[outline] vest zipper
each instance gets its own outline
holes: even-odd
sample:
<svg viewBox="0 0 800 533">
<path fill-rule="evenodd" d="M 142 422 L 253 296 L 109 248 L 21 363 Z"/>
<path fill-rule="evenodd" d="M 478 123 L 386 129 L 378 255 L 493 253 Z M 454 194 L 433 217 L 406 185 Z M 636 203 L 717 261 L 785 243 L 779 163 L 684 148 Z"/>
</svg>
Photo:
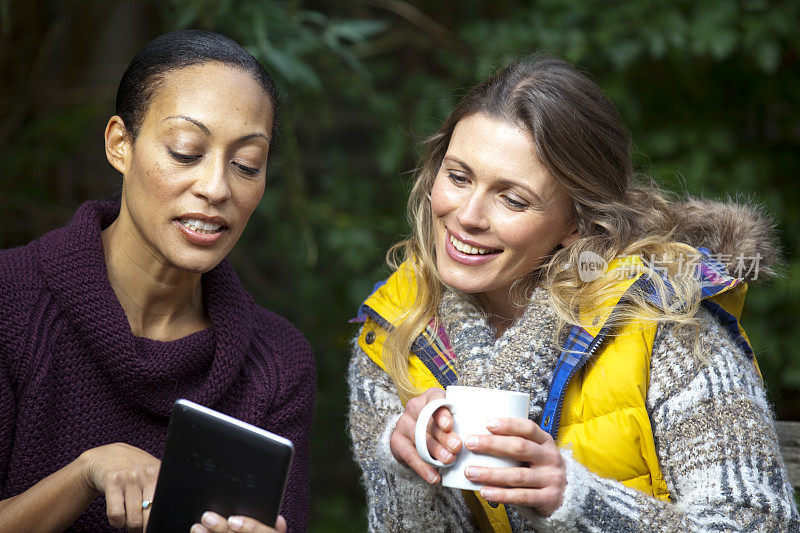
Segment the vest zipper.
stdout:
<svg viewBox="0 0 800 533">
<path fill-rule="evenodd" d="M 607 335 L 608 327 L 603 327 L 594 338 L 587 349 L 582 355 L 580 360 L 576 366 L 570 372 L 559 394 L 555 409 L 552 416 L 554 417 L 551 433 L 553 440 L 557 440 L 558 432 L 560 424 L 561 412 L 565 395 L 572 378 L 588 361 L 592 357 Z"/>
</svg>

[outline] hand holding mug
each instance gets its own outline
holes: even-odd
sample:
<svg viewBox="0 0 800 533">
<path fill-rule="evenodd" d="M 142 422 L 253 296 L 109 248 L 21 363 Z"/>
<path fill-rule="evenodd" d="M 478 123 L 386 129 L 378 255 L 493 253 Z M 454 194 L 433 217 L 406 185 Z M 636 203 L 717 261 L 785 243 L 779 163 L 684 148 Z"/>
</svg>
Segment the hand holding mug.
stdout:
<svg viewBox="0 0 800 533">
<path fill-rule="evenodd" d="M 471 482 L 483 486 L 479 491 L 485 500 L 534 508 L 540 516 L 549 516 L 561 506 L 566 485 L 566 465 L 551 435 L 527 418 L 499 418 L 488 421 L 487 426 L 492 434 L 468 436 L 465 442 L 466 448 L 472 452 L 516 459 L 520 462 L 520 466 L 509 468 L 490 468 L 478 466 L 466 467 L 466 476 Z"/>
<path fill-rule="evenodd" d="M 471 490 L 480 490 L 482 486 L 465 476 L 466 468 L 476 466 L 490 468 L 509 468 L 521 466 L 521 462 L 508 453 L 493 454 L 465 449 L 458 451 L 454 461 L 442 461 L 431 454 L 436 451 L 430 446 L 430 440 L 427 436 L 427 430 L 431 417 L 441 409 L 447 407 L 450 411 L 454 433 L 470 440 L 479 435 L 488 435 L 487 422 L 498 417 L 514 417 L 527 420 L 529 404 L 529 394 L 512 391 L 460 386 L 448 386 L 444 399 L 440 396 L 427 403 L 418 416 L 415 428 L 415 447 L 421 459 L 429 464 L 440 468 L 443 486 Z"/>
<path fill-rule="evenodd" d="M 407 465 L 430 483 L 437 483 L 440 477 L 432 465 L 442 468 L 443 485 L 480 491 L 486 500 L 534 508 L 541 516 L 549 516 L 561 505 L 566 484 L 566 465 L 552 437 L 527 417 L 529 395 L 510 391 L 450 386 L 446 393 L 435 387 L 409 401 L 390 439 L 392 452 L 397 460 Z M 463 450 L 459 434 L 466 438 Z"/>
<path fill-rule="evenodd" d="M 398 462 L 405 464 L 413 470 L 423 479 L 432 484 L 438 483 L 440 477 L 437 471 L 430 465 L 421 459 L 415 444 L 415 431 L 418 416 L 425 406 L 432 401 L 445 398 L 445 391 L 438 388 L 430 388 L 422 394 L 412 399 L 406 404 L 404 412 L 398 420 L 390 439 L 390 447 L 393 455 Z M 454 431 L 453 417 L 447 408 L 442 408 L 435 411 L 432 416 L 433 422 L 426 431 L 426 443 L 431 455 L 444 464 L 452 463 L 461 448 L 461 440 Z"/>
</svg>

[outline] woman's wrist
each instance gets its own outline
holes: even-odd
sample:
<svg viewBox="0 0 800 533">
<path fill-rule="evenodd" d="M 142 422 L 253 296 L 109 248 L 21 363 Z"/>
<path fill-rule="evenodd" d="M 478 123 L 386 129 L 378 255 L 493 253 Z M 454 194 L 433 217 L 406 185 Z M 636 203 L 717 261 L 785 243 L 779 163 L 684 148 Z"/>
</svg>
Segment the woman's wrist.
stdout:
<svg viewBox="0 0 800 533">
<path fill-rule="evenodd" d="M 562 496 L 561 504 L 548 517 L 543 517 L 532 508 L 526 507 L 517 507 L 521 512 L 535 527 L 536 531 L 556 531 L 571 530 L 575 528 L 578 516 L 582 513 L 582 507 L 593 482 L 593 474 L 572 457 L 570 449 L 559 449 L 565 463 L 567 483 Z"/>
<path fill-rule="evenodd" d="M 75 474 L 76 483 L 82 491 L 93 498 L 98 496 L 100 492 L 92 479 L 91 473 L 94 460 L 94 449 L 90 449 L 85 451 L 74 460 L 71 465 L 75 469 L 74 476 Z"/>
</svg>

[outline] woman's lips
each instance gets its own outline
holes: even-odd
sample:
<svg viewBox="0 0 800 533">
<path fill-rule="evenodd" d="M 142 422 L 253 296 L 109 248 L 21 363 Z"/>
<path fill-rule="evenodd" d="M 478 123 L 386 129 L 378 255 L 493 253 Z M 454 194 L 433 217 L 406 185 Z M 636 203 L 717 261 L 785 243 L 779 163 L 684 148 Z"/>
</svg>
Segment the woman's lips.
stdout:
<svg viewBox="0 0 800 533">
<path fill-rule="evenodd" d="M 193 214 L 173 220 L 173 224 L 178 230 L 182 237 L 193 244 L 203 246 L 210 246 L 219 241 L 228 230 L 228 228 L 216 221 L 211 217 L 203 217 Z"/>
<path fill-rule="evenodd" d="M 494 251 L 483 254 L 472 254 L 462 252 L 456 249 L 451 239 L 454 235 L 448 230 L 446 230 L 445 241 L 445 248 L 447 253 L 450 258 L 459 263 L 466 265 L 477 265 L 485 263 L 494 259 L 500 254 L 501 250 Z M 465 243 L 477 248 L 479 248 L 469 243 Z"/>
</svg>

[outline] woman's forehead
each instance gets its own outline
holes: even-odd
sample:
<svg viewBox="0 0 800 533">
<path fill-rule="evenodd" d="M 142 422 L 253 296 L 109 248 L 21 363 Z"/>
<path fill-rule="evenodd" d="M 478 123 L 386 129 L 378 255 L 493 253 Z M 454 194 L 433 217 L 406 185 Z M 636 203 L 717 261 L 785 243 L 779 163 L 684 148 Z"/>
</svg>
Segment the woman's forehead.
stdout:
<svg viewBox="0 0 800 533">
<path fill-rule="evenodd" d="M 258 81 L 247 72 L 236 67 L 216 62 L 211 62 L 177 69 L 166 73 L 160 80 L 151 98 L 144 122 L 152 126 L 171 116 L 185 116 L 201 122 L 211 129 L 214 124 L 227 127 L 239 126 L 250 130 L 255 129 L 266 134 L 271 131 L 273 116 L 271 100 Z"/>
<path fill-rule="evenodd" d="M 536 156 L 536 148 L 531 134 L 519 126 L 478 112 L 463 118 L 455 126 L 444 160 L 446 162 L 455 162 L 468 166 L 470 171 L 475 173 L 507 180 L 527 180 L 532 178 L 542 183 L 552 181 L 548 171 L 539 161 Z"/>
</svg>

